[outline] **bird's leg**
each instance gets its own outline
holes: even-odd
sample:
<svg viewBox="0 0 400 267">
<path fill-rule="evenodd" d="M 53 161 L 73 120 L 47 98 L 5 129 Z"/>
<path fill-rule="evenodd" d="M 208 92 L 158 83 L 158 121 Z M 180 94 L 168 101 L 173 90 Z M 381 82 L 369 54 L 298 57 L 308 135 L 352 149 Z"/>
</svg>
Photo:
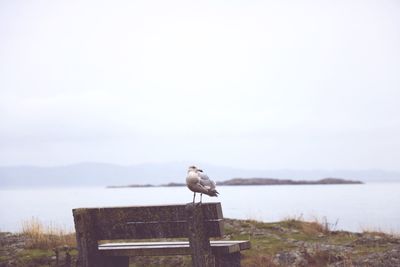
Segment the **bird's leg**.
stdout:
<svg viewBox="0 0 400 267">
<path fill-rule="evenodd" d="M 197 207 L 198 206 L 200 206 L 202 205 L 202 193 L 200 193 L 200 202 L 193 204 Z"/>
<path fill-rule="evenodd" d="M 196 193 L 194 191 L 193 201 L 193 205 L 195 202 L 195 195 Z"/>
</svg>

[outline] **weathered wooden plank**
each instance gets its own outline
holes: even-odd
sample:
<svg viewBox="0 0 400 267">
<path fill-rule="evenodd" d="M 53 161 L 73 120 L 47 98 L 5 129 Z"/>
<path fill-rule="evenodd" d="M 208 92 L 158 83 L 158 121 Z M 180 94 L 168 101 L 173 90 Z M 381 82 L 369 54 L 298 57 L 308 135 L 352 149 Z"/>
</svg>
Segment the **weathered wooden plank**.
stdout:
<svg viewBox="0 0 400 267">
<path fill-rule="evenodd" d="M 105 247 L 99 247 L 99 251 L 104 255 L 113 256 L 160 256 L 183 255 L 191 255 L 191 251 L 188 241 L 187 244 L 174 246 L 173 245 L 167 246 L 134 246 L 130 247 L 126 246 L 122 247 L 111 247 L 113 248 Z"/>
<path fill-rule="evenodd" d="M 229 253 L 231 253 L 239 251 L 246 250 L 251 248 L 251 244 L 250 241 L 246 240 L 229 240 L 225 241 L 210 241 L 212 247 L 223 246 L 227 245 L 231 245 L 235 244 L 239 246 L 238 248 L 240 248 L 237 250 L 231 250 Z M 223 251 L 223 253 L 227 253 L 228 252 Z"/>
<path fill-rule="evenodd" d="M 156 242 L 117 242 L 105 243 L 98 245 L 99 249 L 105 248 L 106 249 L 111 249 L 115 247 L 125 247 L 146 246 L 167 246 L 171 245 L 172 246 L 187 245 L 190 243 L 187 241 L 158 241 Z M 213 240 L 209 242 L 211 246 L 227 245 L 232 244 L 239 244 L 241 250 L 249 249 L 250 247 L 250 241 L 246 240 Z"/>
<path fill-rule="evenodd" d="M 180 255 L 191 255 L 190 245 L 188 241 L 174 241 L 172 242 L 144 242 L 114 243 L 110 243 L 99 245 L 99 249 L 102 254 L 110 256 L 157 256 Z M 212 254 L 216 255 L 223 254 L 229 254 L 239 252 L 242 250 L 250 248 L 250 241 L 228 241 L 210 241 L 211 250 Z"/>
<path fill-rule="evenodd" d="M 186 222 L 185 205 L 165 205 L 161 206 L 136 206 L 130 207 L 98 208 L 75 209 L 73 214 L 88 214 L 87 216 L 92 218 L 95 223 L 94 228 L 98 240 L 127 239 L 171 238 L 182 237 L 187 237 L 188 233 L 188 226 Z M 204 203 L 198 207 L 203 211 L 206 227 L 206 235 L 209 237 L 221 237 L 223 234 L 222 209 L 220 203 Z"/>
<path fill-rule="evenodd" d="M 189 241 L 190 248 L 192 253 L 192 267 L 208 267 L 214 265 L 214 257 L 212 256 L 209 238 L 205 228 L 203 212 L 201 205 L 197 205 L 192 203 L 186 205 L 185 210 L 186 211 L 187 225 L 188 229 L 187 230 Z"/>
<path fill-rule="evenodd" d="M 90 213 L 78 211 L 73 211 L 76 232 L 77 246 L 79 253 L 77 263 L 78 266 L 85 267 L 103 267 L 105 263 L 104 258 L 99 252 L 98 248 L 97 235 L 95 231 L 95 222 L 92 217 Z"/>
<path fill-rule="evenodd" d="M 100 223 L 107 223 L 111 221 L 132 221 L 137 222 L 172 221 L 186 220 L 185 207 L 186 205 L 179 204 L 177 205 L 142 206 L 111 207 L 97 208 L 87 208 L 75 209 L 79 210 L 83 209 L 94 213 Z M 203 212 L 204 219 L 223 219 L 221 204 L 219 203 L 202 203 L 200 206 Z"/>
<path fill-rule="evenodd" d="M 97 228 L 98 238 L 100 240 L 125 239 L 139 239 L 162 238 L 169 238 L 188 237 L 188 225 L 186 221 L 179 221 L 175 222 L 171 221 L 165 222 L 161 221 L 157 223 L 142 223 L 124 222 L 116 223 L 107 227 Z M 223 220 L 214 220 L 205 222 L 206 228 L 206 235 L 209 237 L 221 237 L 223 234 Z"/>
</svg>

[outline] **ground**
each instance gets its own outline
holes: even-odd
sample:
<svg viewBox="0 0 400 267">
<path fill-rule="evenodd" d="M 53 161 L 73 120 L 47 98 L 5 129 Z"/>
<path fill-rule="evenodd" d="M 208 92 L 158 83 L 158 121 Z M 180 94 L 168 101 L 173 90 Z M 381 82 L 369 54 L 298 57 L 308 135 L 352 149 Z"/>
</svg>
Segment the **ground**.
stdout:
<svg viewBox="0 0 400 267">
<path fill-rule="evenodd" d="M 235 220 L 225 219 L 225 239 L 242 239 L 251 241 L 252 248 L 243 252 L 242 261 L 242 266 L 330 266 L 334 267 L 349 266 L 381 266 L 389 267 L 400 266 L 400 237 L 378 232 L 372 232 L 354 233 L 342 231 L 331 231 L 327 225 L 316 222 L 308 222 L 292 219 L 274 223 L 265 223 L 249 220 Z M 58 266 L 65 266 L 69 254 L 73 267 L 76 259 L 77 252 L 73 245 L 66 246 L 59 244 L 55 247 L 35 248 L 32 237 L 22 234 L 0 233 L 0 267 L 7 266 L 25 267 L 30 266 Z M 131 260 L 131 266 L 190 266 L 190 257 L 139 257 Z M 56 258 L 55 248 L 59 252 Z"/>
</svg>

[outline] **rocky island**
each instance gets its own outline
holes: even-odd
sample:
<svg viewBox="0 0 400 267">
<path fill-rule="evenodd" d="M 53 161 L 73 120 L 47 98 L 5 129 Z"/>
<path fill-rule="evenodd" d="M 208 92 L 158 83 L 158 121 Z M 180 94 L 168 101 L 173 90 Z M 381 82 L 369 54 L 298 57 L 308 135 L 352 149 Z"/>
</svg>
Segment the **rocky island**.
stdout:
<svg viewBox="0 0 400 267">
<path fill-rule="evenodd" d="M 364 184 L 360 181 L 350 180 L 339 178 L 326 178 L 318 180 L 294 180 L 286 179 L 264 178 L 234 178 L 229 180 L 218 182 L 217 183 L 218 186 L 229 186 L 266 185 L 323 185 L 346 184 Z M 139 184 L 115 186 L 107 186 L 107 188 L 123 188 L 130 187 L 134 188 L 149 187 L 169 187 L 186 186 L 186 183 L 179 183 L 171 182 L 171 183 L 159 185 L 153 185 L 149 184 L 141 185 Z"/>
<path fill-rule="evenodd" d="M 240 178 L 236 178 L 217 183 L 220 185 L 224 185 L 228 186 L 235 185 L 318 185 L 341 184 L 362 184 L 362 181 L 347 180 L 339 178 L 326 178 L 318 180 L 312 181 L 314 180 L 293 180 L 285 179 L 263 178 L 246 178 L 248 179 Z"/>
</svg>

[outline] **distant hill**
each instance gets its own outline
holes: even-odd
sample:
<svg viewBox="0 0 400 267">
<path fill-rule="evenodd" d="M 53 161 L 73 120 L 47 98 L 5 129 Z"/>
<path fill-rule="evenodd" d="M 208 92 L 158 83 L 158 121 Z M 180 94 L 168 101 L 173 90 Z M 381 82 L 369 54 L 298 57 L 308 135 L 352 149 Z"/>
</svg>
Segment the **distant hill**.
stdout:
<svg viewBox="0 0 400 267">
<path fill-rule="evenodd" d="M 234 178 L 229 180 L 223 181 L 217 183 L 218 186 L 236 186 L 259 185 L 322 185 L 345 184 L 364 184 L 361 181 L 347 180 L 339 178 L 326 178 L 318 180 L 298 180 L 298 181 L 286 179 L 262 178 Z M 127 185 L 114 186 L 112 185 L 106 187 L 108 188 L 127 188 L 134 187 L 132 188 L 149 187 L 181 187 L 187 185 L 184 183 L 175 183 L 171 182 L 171 183 L 159 185 L 145 184 L 137 184 Z"/>
<path fill-rule="evenodd" d="M 172 163 L 152 163 L 126 166 L 120 165 L 100 163 L 82 163 L 63 166 L 48 167 L 26 166 L 0 166 L 0 187 L 12 187 L 53 186 L 98 186 L 117 185 L 140 184 L 154 184 L 181 183 L 185 181 L 187 167 L 193 163 L 186 162 L 176 162 Z M 377 181 L 400 181 L 400 173 L 380 170 L 250 170 L 206 164 L 198 164 L 214 181 L 222 181 L 236 177 L 273 177 L 279 179 L 306 180 L 317 180 L 326 177 L 341 177 L 352 180 L 359 180 L 364 182 Z"/>
<path fill-rule="evenodd" d="M 331 184 L 362 184 L 362 182 L 360 181 L 349 180 L 338 178 L 326 178 L 312 181 L 308 180 L 296 180 L 284 179 L 262 178 L 236 178 L 217 183 L 220 185 L 231 186 L 240 185 L 315 185 L 320 184 L 318 185 Z"/>
</svg>

